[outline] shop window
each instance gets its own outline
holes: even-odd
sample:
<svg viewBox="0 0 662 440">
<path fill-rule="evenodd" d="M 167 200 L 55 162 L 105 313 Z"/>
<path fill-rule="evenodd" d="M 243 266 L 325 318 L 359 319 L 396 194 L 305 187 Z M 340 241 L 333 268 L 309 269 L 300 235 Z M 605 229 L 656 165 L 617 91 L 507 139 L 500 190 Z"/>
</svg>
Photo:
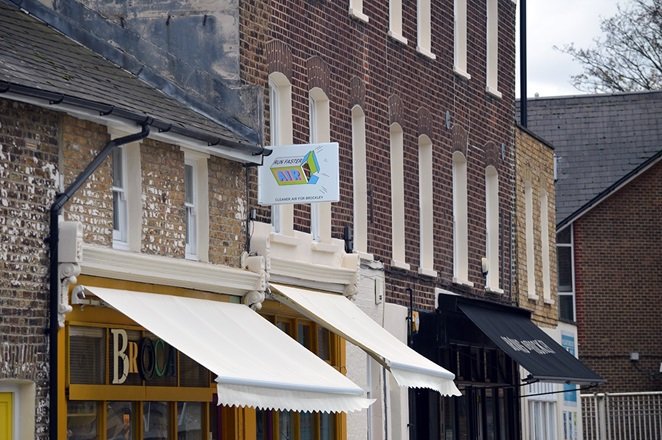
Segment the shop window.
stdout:
<svg viewBox="0 0 662 440">
<path fill-rule="evenodd" d="M 67 405 L 67 438 L 77 440 L 92 440 L 98 438 L 97 428 L 99 424 L 99 406 L 98 402 L 92 401 L 69 401 Z"/>
<path fill-rule="evenodd" d="M 157 402 L 150 401 L 142 403 L 143 434 L 143 439 L 166 439 L 170 437 L 170 433 L 172 430 L 172 417 L 170 411 L 170 405 L 166 402 Z"/>
<path fill-rule="evenodd" d="M 203 404 L 196 402 L 178 402 L 177 405 L 177 417 L 176 415 L 178 439 L 189 440 L 202 440 L 205 438 L 203 430 Z"/>
<path fill-rule="evenodd" d="M 106 406 L 106 427 L 107 439 L 113 440 L 138 439 L 138 422 L 137 417 L 136 404 L 131 402 L 108 402 Z"/>
<path fill-rule="evenodd" d="M 69 360 L 70 382 L 77 384 L 101 384 L 105 383 L 105 377 L 106 357 L 105 352 L 106 342 L 104 329 L 84 327 L 70 327 Z"/>
<path fill-rule="evenodd" d="M 532 440 L 552 440 L 557 438 L 556 433 L 556 403 L 552 401 L 547 401 L 529 400 L 529 438 Z"/>
<path fill-rule="evenodd" d="M 256 414 L 256 440 L 335 440 L 337 436 L 339 419 L 336 414 L 284 411 L 270 411 L 257 409 Z M 310 321 L 280 316 L 266 316 L 266 318 L 275 324 L 278 328 L 292 337 L 305 347 L 334 366 L 337 361 L 331 348 L 336 344 L 334 334 Z"/>
</svg>

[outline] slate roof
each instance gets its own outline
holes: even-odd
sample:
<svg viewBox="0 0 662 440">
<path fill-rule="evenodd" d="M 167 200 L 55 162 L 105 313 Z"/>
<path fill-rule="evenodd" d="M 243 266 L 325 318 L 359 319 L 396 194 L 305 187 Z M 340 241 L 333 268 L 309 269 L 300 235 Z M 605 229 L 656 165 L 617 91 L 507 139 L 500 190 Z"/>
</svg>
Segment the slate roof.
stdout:
<svg viewBox="0 0 662 440">
<path fill-rule="evenodd" d="M 102 112 L 110 112 L 114 116 L 139 122 L 151 116 L 154 127 L 211 144 L 219 143 L 260 152 L 261 148 L 223 124 L 170 97 L 104 58 L 60 33 L 46 24 L 0 0 L 0 92 L 12 92 Z"/>
<path fill-rule="evenodd" d="M 591 204 L 607 194 L 608 190 L 651 160 L 656 159 L 662 154 L 662 92 L 642 92 L 605 95 L 587 95 L 529 99 L 527 103 L 528 113 L 528 128 L 553 146 L 557 157 L 556 216 L 557 225 L 561 226 L 569 222 Z"/>
</svg>

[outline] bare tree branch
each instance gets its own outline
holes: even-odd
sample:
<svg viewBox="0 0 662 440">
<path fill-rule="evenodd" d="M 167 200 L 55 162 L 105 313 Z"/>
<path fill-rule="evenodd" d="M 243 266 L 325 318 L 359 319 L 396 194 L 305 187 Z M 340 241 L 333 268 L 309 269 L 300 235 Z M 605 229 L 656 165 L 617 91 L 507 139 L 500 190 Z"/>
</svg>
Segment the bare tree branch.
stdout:
<svg viewBox="0 0 662 440">
<path fill-rule="evenodd" d="M 577 89 L 592 92 L 621 92 L 662 89 L 662 0 L 635 0 L 627 7 L 619 6 L 615 15 L 602 21 L 601 26 L 602 36 L 594 40 L 595 47 L 587 49 L 575 47 L 573 43 L 556 49 L 571 56 L 583 66 L 583 73 L 571 77 L 571 82 Z"/>
</svg>

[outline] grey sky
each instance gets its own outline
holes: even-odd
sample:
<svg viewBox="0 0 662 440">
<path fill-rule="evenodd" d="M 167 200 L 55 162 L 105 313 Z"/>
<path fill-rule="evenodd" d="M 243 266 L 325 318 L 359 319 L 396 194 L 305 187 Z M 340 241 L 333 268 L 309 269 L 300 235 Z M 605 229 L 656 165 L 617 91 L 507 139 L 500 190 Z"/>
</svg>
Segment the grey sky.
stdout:
<svg viewBox="0 0 662 440">
<path fill-rule="evenodd" d="M 578 47 L 585 48 L 593 46 L 593 39 L 600 35 L 600 19 L 613 16 L 617 10 L 617 4 L 627 5 L 630 0 L 527 0 L 527 51 L 528 59 L 527 66 L 528 72 L 527 95 L 532 98 L 537 93 L 541 96 L 573 95 L 582 93 L 572 86 L 570 76 L 582 72 L 581 66 L 569 56 L 554 49 L 554 46 L 562 47 L 573 42 Z M 519 76 L 519 52 L 517 58 L 517 97 L 520 93 Z"/>
</svg>

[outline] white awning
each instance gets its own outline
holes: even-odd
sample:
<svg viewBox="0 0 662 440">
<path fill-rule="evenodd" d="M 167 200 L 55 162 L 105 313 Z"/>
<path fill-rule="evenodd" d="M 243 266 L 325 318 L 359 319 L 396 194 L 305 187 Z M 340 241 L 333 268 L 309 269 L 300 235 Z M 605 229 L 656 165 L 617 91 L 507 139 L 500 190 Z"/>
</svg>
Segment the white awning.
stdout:
<svg viewBox="0 0 662 440">
<path fill-rule="evenodd" d="M 361 348 L 391 372 L 399 385 L 416 388 L 428 388 L 437 391 L 443 395 L 461 395 L 454 383 L 454 374 L 424 357 L 406 345 L 378 324 L 343 295 L 327 293 L 271 283 L 270 286 L 277 299 Z"/>
<path fill-rule="evenodd" d="M 372 403 L 363 390 L 328 364 L 245 305 L 175 296 L 86 286 L 87 290 L 163 340 L 217 375 L 218 400 L 220 404 L 242 407 L 246 406 L 264 409 L 302 411 L 343 412 L 364 409 Z"/>
</svg>

